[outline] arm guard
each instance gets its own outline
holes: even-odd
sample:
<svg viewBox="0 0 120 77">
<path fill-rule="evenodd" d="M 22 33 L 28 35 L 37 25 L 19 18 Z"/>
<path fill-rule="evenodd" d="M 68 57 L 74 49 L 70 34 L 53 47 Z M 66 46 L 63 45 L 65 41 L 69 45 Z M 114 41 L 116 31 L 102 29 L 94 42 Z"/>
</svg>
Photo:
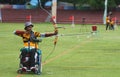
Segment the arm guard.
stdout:
<svg viewBox="0 0 120 77">
<path fill-rule="evenodd" d="M 14 32 L 15 35 L 19 35 L 19 36 L 24 34 L 25 32 L 26 31 L 17 30 L 15 31 Z"/>
</svg>

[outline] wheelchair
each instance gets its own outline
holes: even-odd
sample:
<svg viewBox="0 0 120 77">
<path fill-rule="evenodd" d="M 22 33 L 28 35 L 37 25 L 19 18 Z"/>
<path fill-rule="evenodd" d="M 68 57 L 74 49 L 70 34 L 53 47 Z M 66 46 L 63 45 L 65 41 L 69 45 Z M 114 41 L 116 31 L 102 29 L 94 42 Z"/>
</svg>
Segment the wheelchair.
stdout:
<svg viewBox="0 0 120 77">
<path fill-rule="evenodd" d="M 39 75 L 42 73 L 42 51 L 39 49 L 34 49 L 36 50 L 35 53 L 35 58 L 34 56 L 35 60 L 35 66 L 36 70 L 35 71 L 31 71 L 30 66 L 30 57 L 29 48 L 21 48 L 20 52 L 21 51 L 19 58 L 20 58 L 19 69 L 17 71 L 18 74 L 29 73 L 33 73 Z M 27 53 L 23 59 L 22 56 L 23 58 L 22 52 L 25 52 L 23 51 L 27 51 Z M 23 67 L 26 67 L 26 70 L 23 70 Z M 30 50 L 31 50 L 31 49 L 30 48 Z M 24 60 L 24 61 L 23 62 L 23 60 Z"/>
</svg>

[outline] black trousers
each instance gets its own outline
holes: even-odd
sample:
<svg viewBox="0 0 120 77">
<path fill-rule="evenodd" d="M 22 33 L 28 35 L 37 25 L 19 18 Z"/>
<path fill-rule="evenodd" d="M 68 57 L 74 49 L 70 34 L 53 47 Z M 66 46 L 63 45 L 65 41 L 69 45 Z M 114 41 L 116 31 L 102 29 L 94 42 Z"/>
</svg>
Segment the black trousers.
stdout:
<svg viewBox="0 0 120 77">
<path fill-rule="evenodd" d="M 108 23 L 106 23 L 106 29 L 107 31 L 109 27 L 110 30 L 110 24 Z"/>
<path fill-rule="evenodd" d="M 24 67 L 34 67 L 35 65 L 35 59 L 36 49 L 31 49 L 30 51 L 24 50 L 21 52 L 21 62 Z"/>
</svg>

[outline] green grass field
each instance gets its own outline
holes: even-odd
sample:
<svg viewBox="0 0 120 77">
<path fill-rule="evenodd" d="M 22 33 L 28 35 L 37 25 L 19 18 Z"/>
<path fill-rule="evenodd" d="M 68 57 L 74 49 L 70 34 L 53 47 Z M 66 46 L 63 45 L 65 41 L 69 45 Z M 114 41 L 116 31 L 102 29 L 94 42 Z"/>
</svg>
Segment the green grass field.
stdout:
<svg viewBox="0 0 120 77">
<path fill-rule="evenodd" d="M 14 35 L 13 32 L 15 30 L 23 30 L 24 26 L 24 23 L 0 23 L 0 77 L 120 77 L 120 34 L 119 36 L 120 31 L 119 26 L 117 27 L 115 31 L 110 30 L 108 31 L 105 30 L 105 26 L 103 25 L 97 25 L 98 30 L 96 34 L 94 35 L 90 34 L 92 25 L 84 25 L 86 26 L 77 25 L 73 28 L 72 29 L 70 24 L 58 24 L 58 26 L 63 26 L 67 28 L 65 29 L 59 29 L 59 34 L 80 34 L 82 35 L 68 36 L 60 36 L 58 37 L 58 41 L 55 49 L 45 62 L 44 61 L 45 59 L 52 50 L 54 46 L 53 43 L 55 37 L 44 38 L 42 42 L 42 43 L 39 44 L 39 48 L 42 50 L 43 70 L 41 75 L 27 74 L 17 74 L 16 71 L 18 70 L 19 66 L 19 56 L 20 52 L 19 51 L 23 46 L 22 39 L 19 37 Z M 35 23 L 34 30 L 42 33 L 46 32 L 50 32 L 54 30 L 52 24 L 46 23 Z"/>
</svg>

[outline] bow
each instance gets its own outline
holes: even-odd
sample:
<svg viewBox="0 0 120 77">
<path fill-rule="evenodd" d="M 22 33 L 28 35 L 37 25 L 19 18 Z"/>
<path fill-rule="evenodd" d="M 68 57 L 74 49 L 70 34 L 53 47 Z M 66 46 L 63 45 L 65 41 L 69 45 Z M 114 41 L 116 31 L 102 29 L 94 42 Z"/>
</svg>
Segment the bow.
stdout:
<svg viewBox="0 0 120 77">
<path fill-rule="evenodd" d="M 41 5 L 41 2 L 39 2 L 40 3 L 40 8 L 44 11 L 51 17 L 51 22 L 52 22 L 54 29 L 54 31 L 57 31 L 58 32 L 58 28 L 56 23 L 56 15 L 51 14 L 50 12 L 47 11 L 46 9 L 43 8 Z M 48 56 L 45 58 L 44 63 L 48 58 L 52 54 L 55 49 L 56 45 L 57 44 L 58 36 L 56 35 L 54 40 L 54 47 L 53 50 L 48 54 Z M 53 6 L 55 2 L 53 1 Z M 53 10 L 53 7 L 52 7 L 52 10 Z M 54 12 L 52 11 L 52 12 Z M 55 10 L 56 11 L 56 10 Z M 56 13 L 56 12 L 55 12 Z"/>
</svg>

